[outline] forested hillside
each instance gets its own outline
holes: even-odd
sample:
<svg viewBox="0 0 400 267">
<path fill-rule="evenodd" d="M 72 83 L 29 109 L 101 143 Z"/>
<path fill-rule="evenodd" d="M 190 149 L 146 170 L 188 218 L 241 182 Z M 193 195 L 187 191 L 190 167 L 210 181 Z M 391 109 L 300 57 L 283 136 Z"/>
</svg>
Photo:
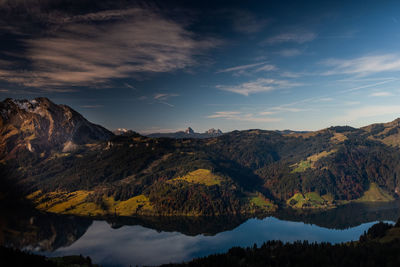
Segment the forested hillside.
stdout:
<svg viewBox="0 0 400 267">
<path fill-rule="evenodd" d="M 72 109 L 54 104 L 48 99 L 37 99 L 32 108 L 23 101 L 7 100 L 1 104 L 2 124 L 1 139 L 4 146 L 1 162 L 2 180 L 14 186 L 40 209 L 53 212 L 95 216 L 118 215 L 122 216 L 141 215 L 214 215 L 268 213 L 279 207 L 289 206 L 293 208 L 310 209 L 330 208 L 353 201 L 391 201 L 398 197 L 400 168 L 400 149 L 399 119 L 390 123 L 373 125 L 358 129 L 346 126 L 329 128 L 314 132 L 283 132 L 259 130 L 235 131 L 217 137 L 202 139 L 178 139 L 145 137 L 133 132 L 116 136 L 99 126 L 91 124 L 77 114 L 80 123 L 75 123 L 69 116 L 60 114 L 64 110 L 76 114 Z M 44 141 L 41 123 L 51 112 L 40 114 L 39 110 L 52 107 L 52 125 L 69 125 L 65 131 L 63 127 L 53 127 L 52 133 L 46 128 Z M 20 120 L 20 116 L 34 122 L 34 126 L 28 127 Z M 85 124 L 88 130 L 76 135 Z M 49 140 L 57 140 L 54 146 Z M 74 133 L 62 135 L 63 131 Z"/>
<path fill-rule="evenodd" d="M 247 266 L 251 267 L 264 266 L 340 266 L 398 266 L 400 263 L 400 255 L 398 252 L 400 248 L 400 226 L 399 222 L 394 226 L 383 223 L 379 223 L 373 226 L 365 233 L 361 236 L 359 241 L 339 244 L 299 242 L 289 243 L 284 243 L 280 241 L 269 241 L 263 244 L 259 247 L 255 246 L 246 248 L 237 247 L 231 248 L 226 254 L 219 254 L 193 260 L 187 263 L 161 265 L 165 267 L 180 267 L 186 266 L 190 267 L 211 266 Z"/>
</svg>

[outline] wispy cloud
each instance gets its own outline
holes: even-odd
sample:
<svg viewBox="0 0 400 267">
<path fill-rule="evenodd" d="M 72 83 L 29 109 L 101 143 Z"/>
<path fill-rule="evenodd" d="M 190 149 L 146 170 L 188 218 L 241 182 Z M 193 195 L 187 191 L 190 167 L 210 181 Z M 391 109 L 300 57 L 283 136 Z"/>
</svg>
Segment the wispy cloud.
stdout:
<svg viewBox="0 0 400 267">
<path fill-rule="evenodd" d="M 205 51 L 219 44 L 217 40 L 209 38 L 199 38 L 179 24 L 162 16 L 157 10 L 150 10 L 135 8 L 130 10 L 94 13 L 69 18 L 63 18 L 56 31 L 46 37 L 27 39 L 23 41 L 27 49 L 22 57 L 31 62 L 31 69 L 25 70 L 13 68 L 0 68 L 0 80 L 32 87 L 89 86 L 107 84 L 111 79 L 131 77 L 146 73 L 171 72 L 180 69 L 184 69 L 199 64 L 197 56 L 203 55 Z M 102 23 L 82 23 L 82 21 L 92 21 L 107 20 Z"/>
<path fill-rule="evenodd" d="M 160 103 L 166 105 L 170 107 L 174 107 L 176 106 L 172 104 L 165 101 L 159 101 Z"/>
<path fill-rule="evenodd" d="M 400 111 L 400 106 L 396 105 L 389 105 L 381 106 L 383 105 L 378 105 L 376 106 L 365 106 L 360 108 L 352 109 L 348 110 L 345 114 L 345 115 L 334 118 L 334 122 L 342 123 L 349 122 L 353 122 L 363 118 L 372 118 L 377 116 L 388 115 L 392 115 L 395 117 L 399 117 Z"/>
<path fill-rule="evenodd" d="M 159 93 L 155 94 L 153 98 L 157 100 L 167 100 L 168 98 L 173 97 L 179 96 L 178 94 L 168 93 Z"/>
<path fill-rule="evenodd" d="M 296 43 L 301 44 L 312 41 L 318 36 L 315 33 L 311 32 L 289 32 L 287 33 L 282 33 L 271 37 L 262 42 L 263 45 L 267 44 L 271 45 L 285 43 Z"/>
<path fill-rule="evenodd" d="M 281 72 L 280 75 L 281 77 L 290 78 L 298 78 L 304 75 L 300 73 L 291 72 L 285 71 L 287 72 Z"/>
<path fill-rule="evenodd" d="M 221 90 L 227 91 L 247 96 L 251 94 L 263 92 L 267 92 L 279 89 L 285 88 L 289 88 L 302 85 L 299 83 L 293 83 L 287 80 L 283 80 L 269 79 L 261 78 L 254 81 L 242 83 L 242 84 L 232 86 L 226 85 L 217 85 L 216 87 Z"/>
<path fill-rule="evenodd" d="M 279 113 L 293 112 L 297 113 L 298 112 L 302 112 L 310 110 L 308 109 L 298 108 L 283 106 L 277 106 L 269 108 L 265 111 L 259 112 L 258 114 L 262 116 L 265 115 L 271 115 Z"/>
<path fill-rule="evenodd" d="M 265 111 L 257 113 L 261 116 L 267 116 L 272 115 L 278 113 L 275 111 Z"/>
<path fill-rule="evenodd" d="M 381 55 L 364 56 L 352 59 L 328 59 L 322 63 L 328 66 L 333 68 L 323 73 L 325 75 L 348 74 L 352 74 L 361 75 L 361 76 L 384 72 L 395 72 L 400 71 L 400 56 L 396 54 L 385 54 Z"/>
<path fill-rule="evenodd" d="M 270 110 L 274 110 L 276 112 L 300 112 L 307 111 L 307 109 L 302 108 L 298 108 L 283 106 L 278 106 L 270 108 Z"/>
<path fill-rule="evenodd" d="M 249 64 L 236 66 L 223 69 L 217 71 L 216 73 L 233 73 L 236 75 L 240 75 L 245 74 L 250 72 L 248 71 L 254 72 L 269 71 L 273 71 L 278 69 L 275 65 L 269 64 L 266 62 L 259 62 L 257 63 Z"/>
<path fill-rule="evenodd" d="M 386 92 L 383 91 L 379 92 L 375 92 L 370 94 L 369 96 L 374 97 L 382 97 L 393 96 L 393 94 L 389 92 Z"/>
<path fill-rule="evenodd" d="M 321 97 L 323 98 L 319 98 L 318 101 L 323 102 L 330 102 L 334 100 L 334 98 L 330 97 Z"/>
<path fill-rule="evenodd" d="M 269 114 L 261 114 L 245 113 L 237 111 L 218 111 L 220 112 L 216 112 L 213 114 L 206 117 L 208 118 L 217 119 L 215 118 L 223 119 L 240 121 L 255 122 L 264 123 L 281 121 L 281 118 L 279 118 L 267 117 L 263 115 L 271 115 Z"/>
<path fill-rule="evenodd" d="M 216 112 L 213 114 L 206 117 L 209 118 L 224 118 L 229 119 L 227 118 L 232 118 L 232 119 L 238 116 L 242 112 L 234 111 L 218 111 L 220 112 Z"/>
<path fill-rule="evenodd" d="M 256 72 L 267 71 L 272 71 L 277 70 L 277 67 L 274 65 L 269 64 L 265 64 L 265 65 L 258 67 L 260 68 L 255 69 Z"/>
<path fill-rule="evenodd" d="M 340 93 L 356 91 L 367 88 L 375 87 L 379 87 L 381 85 L 398 80 L 398 79 L 393 78 L 389 78 L 382 81 L 368 84 L 367 84 L 346 89 L 340 92 Z"/>
<path fill-rule="evenodd" d="M 128 83 L 124 83 L 124 86 L 127 88 L 131 88 L 129 89 L 135 90 L 136 88 L 130 84 Z"/>
<path fill-rule="evenodd" d="M 153 99 L 161 103 L 170 107 L 174 107 L 174 105 L 168 102 L 167 102 L 169 98 L 174 97 L 180 96 L 178 95 L 180 94 L 168 93 L 158 93 L 153 96 Z"/>
<path fill-rule="evenodd" d="M 241 65 L 233 67 L 231 67 L 219 70 L 216 73 L 232 72 L 244 70 L 256 67 L 267 63 L 265 62 L 258 62 L 260 63 L 255 63 L 251 64 Z"/>
</svg>

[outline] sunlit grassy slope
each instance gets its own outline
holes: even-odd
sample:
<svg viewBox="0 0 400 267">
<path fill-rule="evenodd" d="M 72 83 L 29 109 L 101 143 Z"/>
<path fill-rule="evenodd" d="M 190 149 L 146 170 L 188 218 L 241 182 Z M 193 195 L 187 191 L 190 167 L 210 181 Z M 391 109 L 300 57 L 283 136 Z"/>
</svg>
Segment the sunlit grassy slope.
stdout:
<svg viewBox="0 0 400 267">
<path fill-rule="evenodd" d="M 314 163 L 318 161 L 320 159 L 336 152 L 336 150 L 333 150 L 329 151 L 323 151 L 317 154 L 312 155 L 306 158 L 308 159 L 304 160 L 292 165 L 291 167 L 293 167 L 292 173 L 300 172 L 304 172 L 306 170 L 310 168 L 314 168 Z"/>
<path fill-rule="evenodd" d="M 59 191 L 45 193 L 37 191 L 29 195 L 27 198 L 33 201 L 38 209 L 54 213 L 71 214 L 85 216 L 97 216 L 99 217 L 111 215 L 123 216 L 146 215 L 177 215 L 174 213 L 169 214 L 161 207 L 151 202 L 148 196 L 142 194 L 123 201 L 116 201 L 113 196 L 102 195 L 98 192 L 92 191 L 78 190 L 73 192 Z M 180 177 L 165 181 L 166 184 L 171 184 L 183 182 L 192 184 L 191 186 L 207 186 L 223 186 L 223 182 L 228 180 L 219 176 L 206 169 L 198 169 Z M 242 213 L 250 213 L 269 212 L 274 211 L 277 207 L 273 202 L 258 192 L 244 192 L 238 201 L 243 205 Z M 175 205 L 174 192 L 166 190 L 163 205 Z M 181 202 L 178 203 L 183 207 L 188 203 L 189 206 L 193 204 L 192 194 L 185 200 L 185 193 L 183 193 Z M 178 215 L 187 216 L 195 216 L 203 214 L 187 208 Z M 182 189 L 178 187 L 173 190 Z M 202 206 L 207 203 L 201 203 Z"/>
<path fill-rule="evenodd" d="M 38 209 L 54 213 L 71 214 L 86 216 L 99 216 L 110 215 L 129 216 L 137 214 L 149 214 L 153 212 L 153 207 L 147 197 L 143 195 L 136 196 L 124 201 L 117 201 L 112 197 L 107 197 L 103 196 L 99 204 L 99 201 L 95 202 L 90 200 L 89 195 L 94 192 L 86 191 L 77 191 L 69 193 L 67 192 L 52 192 L 43 194 L 39 191 L 37 191 L 27 197 L 36 203 Z"/>
<path fill-rule="evenodd" d="M 263 210 L 269 211 L 277 209 L 276 208 L 276 206 L 269 200 L 265 198 L 262 194 L 258 193 L 259 194 L 256 194 L 250 198 L 250 203 Z"/>
<path fill-rule="evenodd" d="M 341 143 L 348 139 L 346 135 L 342 133 L 339 133 L 335 132 L 333 137 L 330 138 L 331 142 L 336 143 L 336 144 Z"/>
<path fill-rule="evenodd" d="M 321 196 L 315 192 L 304 193 L 306 194 L 297 193 L 290 198 L 286 202 L 287 205 L 293 208 L 299 209 L 300 208 L 309 208 L 313 209 L 333 207 L 334 198 L 329 194 Z M 374 183 L 371 183 L 369 190 L 365 192 L 362 197 L 355 200 L 349 201 L 339 201 L 340 204 L 345 204 L 351 202 L 387 202 L 395 200 L 391 195 Z"/>
<path fill-rule="evenodd" d="M 199 169 L 194 171 L 193 171 L 181 177 L 173 178 L 175 179 L 170 180 L 171 182 L 178 181 L 186 181 L 192 183 L 203 184 L 207 186 L 218 185 L 224 180 L 223 178 L 217 175 L 213 174 L 210 170 L 204 169 Z"/>
<path fill-rule="evenodd" d="M 320 196 L 318 193 L 314 192 L 309 192 L 304 194 L 300 193 L 296 193 L 294 196 L 287 200 L 287 205 L 293 208 L 312 208 L 310 209 L 316 208 L 314 209 L 323 208 L 327 208 L 332 206 L 332 196 L 328 195 Z"/>
<path fill-rule="evenodd" d="M 112 197 L 102 196 L 101 201 L 97 200 L 96 203 L 91 197 L 92 191 L 84 191 L 69 192 L 59 192 L 42 193 L 41 191 L 37 191 L 29 195 L 27 198 L 33 201 L 38 209 L 49 212 L 64 214 L 70 214 L 82 216 L 89 216 L 102 217 L 111 215 L 122 216 L 147 215 L 157 215 L 158 213 L 155 209 L 149 198 L 144 195 L 139 195 L 124 201 L 117 201 Z M 272 202 L 260 193 L 247 193 L 243 200 L 248 203 L 246 213 L 269 212 L 276 210 L 277 206 Z M 180 215 L 197 216 L 194 212 Z"/>
<path fill-rule="evenodd" d="M 300 162 L 294 165 L 292 165 L 292 167 L 296 167 L 292 170 L 292 173 L 301 172 L 303 172 L 308 169 L 311 168 L 311 161 L 305 160 L 304 161 L 300 161 Z"/>
<path fill-rule="evenodd" d="M 392 196 L 383 189 L 379 187 L 376 183 L 371 183 L 369 190 L 364 192 L 364 195 L 360 198 L 355 201 L 360 202 L 386 202 L 393 201 L 394 199 Z"/>
</svg>

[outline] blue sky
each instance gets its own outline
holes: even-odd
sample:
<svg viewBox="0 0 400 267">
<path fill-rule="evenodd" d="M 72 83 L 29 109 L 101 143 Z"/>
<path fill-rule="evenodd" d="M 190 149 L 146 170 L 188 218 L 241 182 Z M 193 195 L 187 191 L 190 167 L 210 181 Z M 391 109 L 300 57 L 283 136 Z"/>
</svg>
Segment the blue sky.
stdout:
<svg viewBox="0 0 400 267">
<path fill-rule="evenodd" d="M 45 96 L 57 103 L 69 105 L 89 119 L 110 129 L 124 127 L 143 133 L 176 131 L 190 126 L 197 131 L 201 132 L 213 127 L 226 131 L 255 128 L 271 129 L 316 130 L 335 125 L 363 126 L 372 123 L 390 121 L 400 116 L 400 5 L 394 1 L 265 1 L 216 1 L 211 5 L 198 1 L 99 1 L 51 1 L 1 1 L 0 6 L 0 98 L 28 98 Z"/>
</svg>

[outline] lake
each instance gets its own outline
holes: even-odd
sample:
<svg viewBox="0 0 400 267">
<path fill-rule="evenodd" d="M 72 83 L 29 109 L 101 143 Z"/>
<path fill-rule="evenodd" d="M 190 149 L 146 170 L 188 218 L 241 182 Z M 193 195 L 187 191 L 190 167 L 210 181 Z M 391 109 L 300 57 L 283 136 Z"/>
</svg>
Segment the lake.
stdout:
<svg viewBox="0 0 400 267">
<path fill-rule="evenodd" d="M 36 233 L 38 239 L 33 239 L 29 242 L 14 240 L 20 247 L 48 256 L 59 256 L 77 254 L 91 257 L 94 262 L 105 266 L 156 265 L 172 262 L 180 262 L 211 254 L 225 252 L 233 246 L 251 246 L 255 243 L 259 245 L 268 240 L 278 240 L 289 242 L 300 240 L 307 240 L 311 242 L 327 242 L 336 243 L 357 240 L 361 234 L 378 221 L 395 221 L 400 215 L 399 202 L 394 203 L 363 205 L 365 204 L 355 204 L 321 212 L 301 212 L 286 210 L 265 218 L 243 218 L 238 217 L 212 218 L 122 218 L 112 221 L 90 220 L 69 216 L 64 218 L 55 215 L 49 219 L 42 219 L 38 217 L 34 220 L 47 224 L 41 233 Z M 26 236 L 33 235 L 27 232 Z"/>
<path fill-rule="evenodd" d="M 362 233 L 375 223 L 373 222 L 367 223 L 344 230 L 335 230 L 298 222 L 283 221 L 272 217 L 261 219 L 250 219 L 233 230 L 220 233 L 214 236 L 206 236 L 201 234 L 196 236 L 189 236 L 176 232 L 161 232 L 140 226 L 124 226 L 118 229 L 111 228 L 109 224 L 103 221 L 94 221 L 85 234 L 69 247 L 60 248 L 53 252 L 44 254 L 50 256 L 58 256 L 76 254 L 89 255 L 93 261 L 104 266 L 155 265 L 172 262 L 179 262 L 197 257 L 226 251 L 233 246 L 252 246 L 255 242 L 259 245 L 268 240 L 279 240 L 291 242 L 298 240 L 308 240 L 314 242 L 331 242 L 335 243 L 353 240 L 357 240 Z"/>
</svg>

